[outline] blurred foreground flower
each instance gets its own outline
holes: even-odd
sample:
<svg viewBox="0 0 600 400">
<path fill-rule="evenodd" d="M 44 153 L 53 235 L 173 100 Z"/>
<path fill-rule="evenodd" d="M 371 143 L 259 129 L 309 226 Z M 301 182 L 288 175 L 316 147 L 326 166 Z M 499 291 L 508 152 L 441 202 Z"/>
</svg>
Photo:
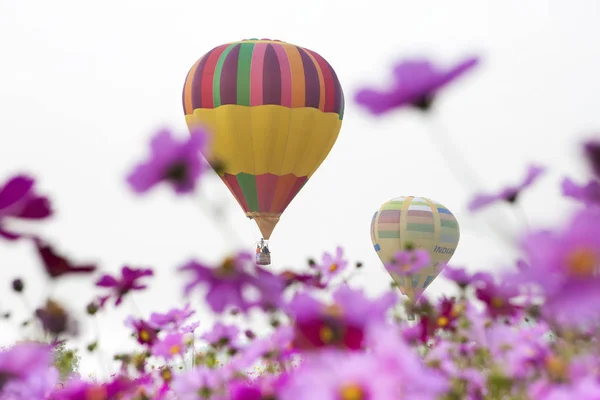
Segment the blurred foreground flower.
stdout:
<svg viewBox="0 0 600 400">
<path fill-rule="evenodd" d="M 247 252 L 241 252 L 232 257 L 228 257 L 217 267 L 210 267 L 196 261 L 191 261 L 178 269 L 182 271 L 188 271 L 193 273 L 193 279 L 184 287 L 184 295 L 189 295 L 194 288 L 201 284 L 206 284 L 208 288 L 206 300 L 213 310 L 218 313 L 224 312 L 227 306 L 233 306 L 245 311 L 254 306 L 262 306 L 265 301 L 270 305 L 279 303 L 279 299 L 285 287 L 285 281 L 283 277 L 272 274 L 268 271 L 262 269 L 255 265 L 253 255 Z M 245 295 L 245 289 L 253 289 L 258 292 L 259 298 L 255 300 L 248 299 Z M 253 267 L 257 272 L 258 277 L 250 273 Z"/>
<path fill-rule="evenodd" d="M 402 276 L 417 273 L 422 269 L 431 265 L 431 260 L 429 252 L 427 250 L 418 248 L 419 249 L 400 251 L 395 254 L 393 261 L 384 265 L 388 272 Z"/>
<path fill-rule="evenodd" d="M 121 277 L 117 278 L 107 274 L 102 276 L 96 283 L 96 286 L 108 288 L 112 289 L 113 293 L 112 294 L 101 298 L 101 307 L 111 296 L 115 296 L 115 306 L 118 306 L 122 301 L 123 296 L 124 296 L 131 291 L 147 289 L 147 285 L 140 284 L 138 281 L 144 277 L 154 275 L 153 269 L 137 269 L 124 266 L 121 272 Z"/>
<path fill-rule="evenodd" d="M 65 257 L 57 254 L 51 246 L 43 242 L 40 238 L 35 238 L 34 241 L 38 254 L 42 261 L 46 271 L 51 278 L 56 278 L 63 275 L 72 274 L 90 273 L 96 271 L 96 266 L 92 264 L 75 265 Z"/>
<path fill-rule="evenodd" d="M 4 185 L 0 187 L 0 236 L 10 240 L 14 240 L 19 238 L 24 235 L 8 230 L 5 226 L 5 222 L 11 219 L 22 219 L 26 220 L 43 219 L 52 215 L 49 201 L 46 197 L 37 195 L 34 189 L 35 179 L 19 175 L 8 180 Z"/>
<path fill-rule="evenodd" d="M 296 335 L 294 341 L 294 347 L 301 349 L 314 349 L 329 346 L 355 350 L 359 349 L 363 346 L 364 332 L 367 326 L 372 323 L 384 321 L 387 310 L 394 304 L 397 298 L 394 293 L 387 293 L 380 298 L 375 300 L 368 299 L 361 290 L 355 290 L 346 286 L 342 286 L 333 293 L 333 304 L 326 304 L 322 303 L 307 293 L 297 293 L 288 306 L 288 310 L 295 322 Z"/>
<path fill-rule="evenodd" d="M 498 201 L 506 201 L 510 203 L 515 203 L 523 190 L 530 186 L 545 172 L 545 168 L 531 165 L 528 169 L 527 174 L 523 182 L 516 186 L 508 186 L 498 193 L 490 195 L 488 194 L 482 194 L 477 196 L 469 203 L 468 207 L 470 211 L 476 211 L 485 207 Z"/>
<path fill-rule="evenodd" d="M 151 150 L 151 157 L 146 161 L 138 165 L 128 177 L 127 181 L 135 192 L 140 193 L 146 192 L 159 183 L 165 181 L 171 184 L 177 194 L 193 192 L 201 175 L 207 168 L 207 164 L 201 154 L 205 149 L 207 142 L 207 133 L 201 129 L 195 129 L 187 140 L 181 142 L 175 139 L 170 131 L 166 130 L 159 131 L 152 139 L 150 144 Z"/>
<path fill-rule="evenodd" d="M 576 213 L 566 226 L 556 232 L 548 231 L 533 232 L 525 237 L 523 245 L 528 255 L 528 267 L 508 278 L 512 285 L 532 284 L 542 288 L 545 299 L 542 309 L 547 317 L 566 323 L 580 323 L 586 320 L 596 320 L 600 315 L 600 208 L 589 208 Z"/>
<path fill-rule="evenodd" d="M 430 61 L 421 59 L 407 60 L 396 65 L 393 70 L 394 80 L 387 91 L 379 91 L 371 89 L 362 89 L 355 95 L 355 101 L 369 110 L 372 114 L 379 115 L 396 108 L 411 106 L 425 111 L 430 108 L 438 91 L 474 67 L 478 64 L 478 58 L 472 57 L 464 60 L 448 70 L 437 70 Z"/>
<path fill-rule="evenodd" d="M 13 380 L 26 380 L 31 376 L 38 374 L 44 374 L 51 364 L 52 358 L 51 348 L 49 345 L 32 342 L 24 342 L 14 345 L 10 349 L 0 351 L 0 392 L 7 383 Z"/>
<path fill-rule="evenodd" d="M 564 196 L 573 198 L 581 202 L 587 206 L 600 206 L 600 182 L 593 180 L 584 185 L 579 185 L 569 178 L 565 178 L 562 182 L 562 193 Z"/>
</svg>

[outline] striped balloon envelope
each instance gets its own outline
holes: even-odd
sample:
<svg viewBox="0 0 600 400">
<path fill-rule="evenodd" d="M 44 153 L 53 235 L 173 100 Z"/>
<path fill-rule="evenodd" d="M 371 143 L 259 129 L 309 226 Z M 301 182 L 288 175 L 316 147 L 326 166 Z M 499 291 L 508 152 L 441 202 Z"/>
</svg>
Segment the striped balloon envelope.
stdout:
<svg viewBox="0 0 600 400">
<path fill-rule="evenodd" d="M 441 204 L 426 198 L 410 196 L 394 198 L 383 204 L 377 212 L 373 215 L 371 223 L 371 237 L 374 248 L 384 265 L 390 263 L 398 251 L 406 250 L 408 246 L 425 249 L 429 252 L 431 259 L 431 265 L 411 275 L 401 276 L 392 272 L 388 271 L 403 294 L 409 297 L 412 301 L 416 301 L 439 274 L 444 264 L 448 262 L 454 253 L 459 243 L 460 233 L 458 222 L 452 213 Z"/>
<path fill-rule="evenodd" d="M 188 127 L 204 126 L 212 136 L 209 152 L 205 156 L 230 190 L 248 217 L 255 220 L 264 238 L 268 239 L 283 212 L 328 155 L 338 136 L 344 112 L 344 97 L 340 83 L 333 69 L 326 60 L 314 51 L 280 41 L 264 39 L 249 39 L 217 46 L 199 59 L 189 71 L 183 88 L 183 107 Z"/>
</svg>

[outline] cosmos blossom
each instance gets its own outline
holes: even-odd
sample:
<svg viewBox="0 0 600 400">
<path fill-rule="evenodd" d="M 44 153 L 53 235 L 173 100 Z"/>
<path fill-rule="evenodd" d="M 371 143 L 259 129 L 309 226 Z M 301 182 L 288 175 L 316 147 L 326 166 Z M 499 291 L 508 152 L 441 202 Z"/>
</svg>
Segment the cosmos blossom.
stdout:
<svg viewBox="0 0 600 400">
<path fill-rule="evenodd" d="M 418 248 L 419 249 L 408 250 L 396 252 L 392 261 L 385 264 L 385 268 L 391 273 L 401 275 L 401 276 L 415 273 L 426 267 L 431 266 L 431 260 L 429 252 L 427 250 Z"/>
<path fill-rule="evenodd" d="M 316 264 L 316 268 L 324 279 L 325 282 L 329 282 L 333 278 L 344 271 L 347 268 L 348 262 L 344 257 L 344 251 L 342 247 L 338 246 L 334 255 L 328 252 L 323 253 L 322 259 L 320 263 Z"/>
<path fill-rule="evenodd" d="M 6 222 L 11 219 L 20 220 L 38 220 L 45 219 L 51 216 L 53 212 L 48 198 L 37 194 L 34 187 L 35 181 L 33 178 L 22 175 L 18 175 L 11 178 L 0 187 L 0 237 L 10 240 L 16 240 L 24 235 L 6 228 Z"/>
<path fill-rule="evenodd" d="M 446 86 L 475 67 L 479 61 L 477 57 L 470 57 L 445 70 L 437 68 L 430 61 L 423 59 L 416 59 L 406 60 L 396 65 L 393 70 L 393 80 L 386 90 L 382 91 L 366 88 L 358 91 L 354 100 L 374 115 L 379 115 L 397 108 L 411 106 L 424 111 L 428 110 L 439 90 Z"/>
<path fill-rule="evenodd" d="M 96 282 L 96 286 L 111 289 L 111 294 L 102 298 L 101 306 L 102 304 L 111 297 L 115 296 L 115 306 L 120 305 L 124 296 L 130 292 L 142 290 L 147 288 L 147 286 L 139 282 L 142 278 L 155 275 L 151 269 L 137 269 L 124 266 L 121 271 L 121 277 L 115 277 L 109 274 L 104 275 Z"/>
<path fill-rule="evenodd" d="M 169 130 L 161 130 L 153 137 L 150 144 L 151 150 L 150 158 L 136 167 L 126 178 L 130 186 L 136 193 L 145 193 L 161 182 L 168 182 L 178 194 L 193 192 L 201 175 L 207 168 L 207 164 L 201 154 L 205 150 L 207 142 L 207 133 L 202 129 L 196 129 L 191 132 L 190 137 L 183 141 L 178 141 Z"/>
<path fill-rule="evenodd" d="M 600 182 L 595 180 L 590 180 L 587 184 L 579 185 L 569 178 L 564 178 L 561 185 L 562 193 L 563 195 L 577 200 L 588 206 L 600 206 Z"/>
<path fill-rule="evenodd" d="M 221 264 L 215 268 L 193 260 L 178 269 L 182 271 L 192 273 L 192 279 L 184 286 L 184 294 L 188 296 L 196 286 L 203 285 L 208 287 L 206 298 L 207 302 L 216 313 L 223 313 L 228 306 L 235 307 L 242 311 L 246 311 L 252 307 L 259 306 L 266 308 L 280 303 L 279 297 L 285 288 L 285 281 L 283 277 L 271 273 L 255 265 L 253 255 L 247 252 L 241 252 L 233 256 L 225 258 Z M 249 288 L 255 289 L 258 293 L 258 299 L 254 300 L 248 298 L 244 291 Z"/>
<path fill-rule="evenodd" d="M 168 328 L 176 330 L 180 328 L 185 321 L 197 311 L 190 309 L 190 304 L 186 303 L 185 307 L 182 309 L 173 308 L 166 313 L 152 313 L 150 316 L 150 323 L 161 329 Z"/>
<path fill-rule="evenodd" d="M 63 256 L 57 253 L 53 247 L 48 244 L 43 242 L 40 238 L 35 238 L 34 241 L 36 249 L 46 271 L 51 278 L 57 278 L 64 275 L 77 274 L 86 274 L 94 272 L 97 268 L 95 264 L 75 264 Z"/>
<path fill-rule="evenodd" d="M 528 167 L 525 179 L 520 184 L 513 186 L 508 186 L 495 194 L 481 194 L 474 197 L 469 203 L 468 207 L 470 211 L 476 211 L 488 206 L 499 201 L 505 201 L 509 203 L 515 203 L 523 190 L 530 186 L 545 172 L 545 168 L 533 165 Z"/>
<path fill-rule="evenodd" d="M 575 213 L 566 225 L 554 231 L 536 231 L 526 235 L 522 243 L 528 257 L 527 261 L 529 267 L 515 274 L 510 274 L 505 278 L 513 285 L 532 284 L 542 289 L 545 299 L 542 309 L 550 317 L 563 320 L 563 323 L 582 321 L 588 318 L 596 318 L 600 309 L 600 278 L 597 273 L 600 266 L 600 208 L 588 208 Z"/>
</svg>

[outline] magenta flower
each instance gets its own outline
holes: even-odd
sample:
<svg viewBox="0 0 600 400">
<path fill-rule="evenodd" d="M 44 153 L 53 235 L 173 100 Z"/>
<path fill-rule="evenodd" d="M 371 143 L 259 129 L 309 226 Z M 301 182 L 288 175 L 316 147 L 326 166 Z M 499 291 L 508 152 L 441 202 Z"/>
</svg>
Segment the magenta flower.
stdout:
<svg viewBox="0 0 600 400">
<path fill-rule="evenodd" d="M 123 296 L 132 291 L 145 289 L 148 287 L 138 282 L 141 278 L 148 276 L 153 276 L 153 272 L 152 269 L 140 269 L 130 268 L 127 266 L 123 266 L 121 273 L 121 277 L 117 278 L 107 274 L 102 276 L 96 283 L 96 286 L 108 288 L 112 289 L 112 294 L 115 298 L 115 306 L 118 306 L 122 301 Z M 103 298 L 102 305 L 112 295 L 110 295 Z"/>
<path fill-rule="evenodd" d="M 184 334 L 189 333 L 194 333 L 195 330 L 199 327 L 200 323 L 197 321 L 184 326 L 183 326 L 179 329 L 180 333 Z"/>
<path fill-rule="evenodd" d="M 600 179 L 600 141 L 596 140 L 591 140 L 584 144 L 584 151 L 587 158 L 594 174 L 595 174 L 596 178 Z"/>
<path fill-rule="evenodd" d="M 593 180 L 584 185 L 579 185 L 570 179 L 566 177 L 562 182 L 562 193 L 564 196 L 573 198 L 581 202 L 587 206 L 600 205 L 600 182 Z"/>
<path fill-rule="evenodd" d="M 546 315 L 567 322 L 581 321 L 587 318 L 596 318 L 600 309 L 600 278 L 598 274 L 598 268 L 600 264 L 600 208 L 589 208 L 578 212 L 564 228 L 553 232 L 545 231 L 531 233 L 524 240 L 523 245 L 529 257 L 529 267 L 507 278 L 514 285 L 526 283 L 530 283 L 540 287 L 543 291 L 546 299 L 542 308 Z"/>
<path fill-rule="evenodd" d="M 522 183 L 516 186 L 509 186 L 505 188 L 497 194 L 484 194 L 478 195 L 469 203 L 468 207 L 470 211 L 476 211 L 485 207 L 498 201 L 506 201 L 510 203 L 515 203 L 522 191 L 533 184 L 538 178 L 541 175 L 545 172 L 544 168 L 536 166 L 529 166 L 526 177 Z"/>
<path fill-rule="evenodd" d="M 269 310 L 281 308 L 284 304 L 284 301 L 282 297 L 287 285 L 287 281 L 285 277 L 279 274 L 274 274 L 267 270 L 258 266 L 255 266 L 255 270 L 256 276 L 253 285 L 258 291 L 258 298 L 251 304 L 260 307 L 264 310 Z"/>
<path fill-rule="evenodd" d="M 177 193 L 186 193 L 194 191 L 197 182 L 202 173 L 207 169 L 207 165 L 201 154 L 205 149 L 207 141 L 207 133 L 203 130 L 197 129 L 191 132 L 191 136 L 183 142 L 176 140 L 168 130 L 161 130 L 151 139 L 151 157 L 146 161 L 135 168 L 128 177 L 127 181 L 135 192 L 140 193 L 146 192 L 156 185 L 163 181 L 170 183 Z"/>
<path fill-rule="evenodd" d="M 512 317 L 517 315 L 521 308 L 514 304 L 516 298 L 521 294 L 518 287 L 507 283 L 496 284 L 491 276 L 486 279 L 481 279 L 475 284 L 476 288 L 476 297 L 485 304 L 488 314 L 493 318 L 497 318 L 501 316 L 507 316 Z"/>
<path fill-rule="evenodd" d="M 150 317 L 150 323 L 161 329 L 169 328 L 175 330 L 179 329 L 184 322 L 197 311 L 190 309 L 190 305 L 188 302 L 183 309 L 178 309 L 174 308 L 170 310 L 165 314 L 157 313 L 152 313 Z"/>
<path fill-rule="evenodd" d="M 342 286 L 333 294 L 334 304 L 324 304 L 305 293 L 296 294 L 288 306 L 288 311 L 295 320 L 296 335 L 294 341 L 294 347 L 301 349 L 311 349 L 329 346 L 345 348 L 355 350 L 359 349 L 363 346 L 364 332 L 369 324 L 382 321 L 388 309 L 395 303 L 397 298 L 395 293 L 387 293 L 377 300 L 371 300 L 365 297 L 362 291 L 352 289 L 347 286 Z"/>
<path fill-rule="evenodd" d="M 3 186 L 0 186 L 0 236 L 12 241 L 19 238 L 24 235 L 6 229 L 4 225 L 10 219 L 18 219 L 31 220 L 44 219 L 52 215 L 52 212 L 49 201 L 46 197 L 37 195 L 34 189 L 35 179 L 20 175 L 10 178 Z"/>
<path fill-rule="evenodd" d="M 206 340 L 214 347 L 220 348 L 224 346 L 233 347 L 237 347 L 240 332 L 238 328 L 234 325 L 226 325 L 220 322 L 218 322 L 213 326 L 212 330 L 204 334 L 202 338 Z"/>
<path fill-rule="evenodd" d="M 424 111 L 428 110 L 439 90 L 473 68 L 478 64 L 478 58 L 473 57 L 463 60 L 455 66 L 447 70 L 440 70 L 427 60 L 420 59 L 404 61 L 396 65 L 393 71 L 394 81 L 385 92 L 371 89 L 362 89 L 355 95 L 355 101 L 369 110 L 372 114 L 379 115 L 396 108 L 411 106 Z"/>
<path fill-rule="evenodd" d="M 59 380 L 59 371 L 54 367 L 50 367 L 33 374 L 29 374 L 24 380 L 11 380 L 1 389 L 0 398 L 8 400 L 41 399 L 47 399 L 54 390 Z M 3 386 L 0 382 L 0 388 Z"/>
<path fill-rule="evenodd" d="M 227 257 L 218 268 L 209 267 L 196 261 L 191 261 L 178 269 L 182 271 L 190 271 L 195 275 L 192 281 L 185 286 L 184 291 L 186 297 L 198 284 L 204 284 L 208 286 L 208 292 L 206 296 L 206 301 L 216 313 L 222 313 L 227 306 L 234 306 L 243 311 L 248 310 L 254 303 L 244 298 L 243 293 L 244 287 L 257 287 L 256 279 L 246 271 L 252 266 L 254 266 L 254 258 L 252 254 L 245 252 L 240 252 L 234 257 Z"/>
<path fill-rule="evenodd" d="M 145 321 L 141 319 L 130 318 L 127 322 L 129 326 L 135 330 L 135 336 L 138 343 L 151 347 L 158 339 L 157 334 L 159 331 L 156 326 Z"/>
<path fill-rule="evenodd" d="M 334 277 L 345 270 L 349 262 L 344 258 L 344 253 L 343 249 L 344 248 L 337 246 L 335 256 L 328 252 L 324 252 L 321 263 L 317 264 L 316 268 L 320 273 L 326 282 L 328 282 Z"/>
<path fill-rule="evenodd" d="M 385 268 L 391 273 L 397 274 L 402 276 L 415 273 L 422 269 L 431 265 L 431 260 L 429 252 L 424 249 L 419 248 L 412 250 L 400 251 L 395 254 L 392 262 L 385 264 Z"/>
<path fill-rule="evenodd" d="M 39 374 L 44 374 L 51 364 L 52 360 L 51 347 L 48 345 L 31 342 L 23 342 L 15 345 L 9 349 L 0 351 L 0 391 L 9 382 L 15 380 L 28 380 L 31 376 Z"/>
<path fill-rule="evenodd" d="M 42 242 L 42 240 L 38 238 L 34 238 L 34 242 L 39 256 L 40 257 L 46 271 L 51 278 L 56 278 L 64 275 L 73 274 L 85 274 L 94 272 L 96 269 L 96 264 L 75 264 L 66 258 L 56 253 L 53 247 Z"/>
<path fill-rule="evenodd" d="M 152 349 L 152 354 L 155 356 L 159 356 L 169 360 L 178 355 L 182 355 L 185 349 L 185 345 L 183 339 L 183 335 L 180 333 L 168 333 L 163 339 L 158 341 L 153 344 Z"/>
</svg>

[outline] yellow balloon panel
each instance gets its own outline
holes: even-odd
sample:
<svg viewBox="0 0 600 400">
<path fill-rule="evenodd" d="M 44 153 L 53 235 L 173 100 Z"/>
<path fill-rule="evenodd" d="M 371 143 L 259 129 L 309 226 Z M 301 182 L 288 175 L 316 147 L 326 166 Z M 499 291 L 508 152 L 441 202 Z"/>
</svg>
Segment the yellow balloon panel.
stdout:
<svg viewBox="0 0 600 400">
<path fill-rule="evenodd" d="M 326 113 L 314 108 L 289 108 L 277 105 L 246 106 L 234 105 L 224 105 L 211 109 L 203 108 L 195 109 L 192 114 L 186 116 L 186 121 L 190 129 L 196 126 L 206 126 L 211 136 L 211 154 L 207 157 L 210 161 L 217 159 L 225 165 L 224 172 L 233 175 L 244 173 L 255 175 L 270 174 L 280 176 L 292 174 L 298 177 L 305 176 L 310 177 L 325 159 L 336 140 L 340 130 L 342 122 L 336 113 Z"/>
</svg>

